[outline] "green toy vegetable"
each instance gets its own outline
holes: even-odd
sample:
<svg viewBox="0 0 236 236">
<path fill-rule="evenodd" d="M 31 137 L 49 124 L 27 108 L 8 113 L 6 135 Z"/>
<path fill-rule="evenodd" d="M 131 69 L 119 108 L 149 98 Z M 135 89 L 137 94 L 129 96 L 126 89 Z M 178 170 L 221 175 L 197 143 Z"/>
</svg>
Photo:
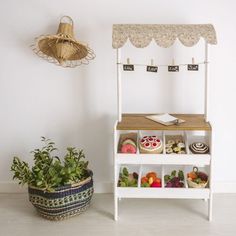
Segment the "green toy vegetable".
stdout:
<svg viewBox="0 0 236 236">
<path fill-rule="evenodd" d="M 131 174 L 129 173 L 127 168 L 125 166 L 122 170 L 122 172 L 120 172 L 118 184 L 119 187 L 137 187 L 138 185 L 138 174 L 135 172 L 134 172 Z"/>
<path fill-rule="evenodd" d="M 172 187 L 176 187 L 180 188 L 184 187 L 184 174 L 182 170 L 179 170 L 178 172 L 178 176 L 176 176 L 177 172 L 178 171 L 174 170 L 171 173 L 171 175 L 165 175 L 164 178 L 166 185 L 165 187 L 171 188 Z"/>
</svg>

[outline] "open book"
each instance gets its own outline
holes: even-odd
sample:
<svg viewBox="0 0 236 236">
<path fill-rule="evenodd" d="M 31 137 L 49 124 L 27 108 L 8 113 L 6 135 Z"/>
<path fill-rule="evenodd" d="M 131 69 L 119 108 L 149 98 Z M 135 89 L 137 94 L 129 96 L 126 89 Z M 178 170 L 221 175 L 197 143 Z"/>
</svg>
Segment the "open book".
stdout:
<svg viewBox="0 0 236 236">
<path fill-rule="evenodd" d="M 147 118 L 154 121 L 167 126 L 172 125 L 177 125 L 181 123 L 185 122 L 185 120 L 180 119 L 171 115 L 167 113 L 164 114 L 156 115 L 145 116 L 147 117 L 145 118 Z"/>
</svg>

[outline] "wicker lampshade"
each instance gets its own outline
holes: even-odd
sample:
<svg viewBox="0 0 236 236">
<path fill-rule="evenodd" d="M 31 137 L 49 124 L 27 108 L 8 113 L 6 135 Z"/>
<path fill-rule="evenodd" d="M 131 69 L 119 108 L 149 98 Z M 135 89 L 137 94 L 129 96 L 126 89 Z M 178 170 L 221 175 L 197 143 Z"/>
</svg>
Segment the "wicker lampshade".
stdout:
<svg viewBox="0 0 236 236">
<path fill-rule="evenodd" d="M 63 16 L 60 21 L 59 27 L 56 35 L 42 35 L 35 39 L 35 43 L 32 47 L 35 53 L 48 61 L 64 67 L 75 67 L 82 64 L 88 64 L 90 60 L 94 59 L 95 55 L 92 49 L 91 49 L 86 45 L 82 43 L 74 38 L 73 25 L 73 20 L 68 16 Z M 63 18 L 69 20 L 69 22 L 62 22 Z"/>
</svg>

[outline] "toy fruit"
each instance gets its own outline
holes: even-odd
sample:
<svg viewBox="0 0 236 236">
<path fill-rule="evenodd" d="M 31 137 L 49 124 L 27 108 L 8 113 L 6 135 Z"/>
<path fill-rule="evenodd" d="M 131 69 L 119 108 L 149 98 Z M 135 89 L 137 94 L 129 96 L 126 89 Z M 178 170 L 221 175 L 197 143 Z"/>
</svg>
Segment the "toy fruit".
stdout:
<svg viewBox="0 0 236 236">
<path fill-rule="evenodd" d="M 157 174 L 154 172 L 150 172 L 146 174 L 146 176 L 149 180 L 150 177 L 152 177 L 154 181 L 157 177 Z"/>
<path fill-rule="evenodd" d="M 178 175 L 178 176 L 180 180 L 184 181 L 184 174 L 182 170 L 179 170 Z"/>
<path fill-rule="evenodd" d="M 155 172 L 149 172 L 145 175 L 147 176 L 142 177 L 141 180 L 141 187 L 161 187 L 161 179 L 157 177 L 157 173 Z"/>
<path fill-rule="evenodd" d="M 170 188 L 183 188 L 184 186 L 184 174 L 182 170 L 180 170 L 178 171 L 178 175 L 176 176 L 177 173 L 176 170 L 173 170 L 171 173 L 171 175 L 165 175 L 164 178 L 166 185 L 165 187 Z"/>
<path fill-rule="evenodd" d="M 138 174 L 135 172 L 133 172 L 133 176 L 137 181 L 138 179 Z"/>
<path fill-rule="evenodd" d="M 122 144 L 121 151 L 123 153 L 130 153 L 135 154 L 136 152 L 136 147 L 133 145 L 128 143 L 123 145 Z"/>
<path fill-rule="evenodd" d="M 135 142 L 131 139 L 127 139 L 123 141 L 122 145 L 129 144 L 130 144 L 136 147 L 136 146 Z"/>
<path fill-rule="evenodd" d="M 208 175 L 203 172 L 198 171 L 198 168 L 197 167 L 193 167 L 193 171 L 187 174 L 188 178 L 187 177 L 188 186 L 192 188 L 205 188 L 207 186 L 208 180 Z"/>
<path fill-rule="evenodd" d="M 147 182 L 142 184 L 141 183 L 141 187 L 150 187 L 149 183 Z"/>
<path fill-rule="evenodd" d="M 125 182 L 120 182 L 119 186 L 122 187 L 126 187 L 126 186 Z"/>
<path fill-rule="evenodd" d="M 198 177 L 199 178 L 203 181 L 207 181 L 208 180 L 208 176 L 204 173 L 203 172 L 199 172 L 197 173 Z"/>
<path fill-rule="evenodd" d="M 133 181 L 134 177 L 132 173 L 131 172 L 128 176 L 128 181 Z"/>
<path fill-rule="evenodd" d="M 152 187 L 161 187 L 161 183 L 160 182 L 156 182 L 156 181 L 152 183 L 151 186 Z"/>
<path fill-rule="evenodd" d="M 193 171 L 189 173 L 188 172 L 187 177 L 192 179 L 196 179 L 197 177 L 196 173 Z"/>
<path fill-rule="evenodd" d="M 131 138 L 125 138 L 122 142 L 121 140 L 120 147 L 120 152 L 123 153 L 128 153 L 135 154 L 137 151 L 137 147 L 135 139 L 135 137 Z M 133 136 L 131 133 L 129 134 Z"/>
<path fill-rule="evenodd" d="M 141 178 L 141 184 L 146 183 L 148 183 L 148 178 L 145 176 Z"/>
<path fill-rule="evenodd" d="M 151 185 L 154 181 L 153 177 L 151 177 L 148 179 L 148 183 Z"/>
</svg>

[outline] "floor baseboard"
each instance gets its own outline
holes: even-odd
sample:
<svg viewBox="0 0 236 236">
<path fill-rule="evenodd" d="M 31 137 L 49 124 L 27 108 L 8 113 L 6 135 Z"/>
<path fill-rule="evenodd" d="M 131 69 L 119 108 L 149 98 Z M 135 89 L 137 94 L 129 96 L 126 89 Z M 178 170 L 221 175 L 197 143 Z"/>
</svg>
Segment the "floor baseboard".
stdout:
<svg viewBox="0 0 236 236">
<path fill-rule="evenodd" d="M 16 182 L 12 181 L 0 181 L 0 193 L 26 193 L 27 191 L 27 187 L 25 186 L 23 187 L 18 185 Z M 213 186 L 213 192 L 216 193 L 236 193 L 236 182 L 215 182 Z M 95 181 L 94 188 L 95 193 L 112 193 L 113 191 L 113 184 L 110 182 L 100 182 L 96 183 Z"/>
</svg>

